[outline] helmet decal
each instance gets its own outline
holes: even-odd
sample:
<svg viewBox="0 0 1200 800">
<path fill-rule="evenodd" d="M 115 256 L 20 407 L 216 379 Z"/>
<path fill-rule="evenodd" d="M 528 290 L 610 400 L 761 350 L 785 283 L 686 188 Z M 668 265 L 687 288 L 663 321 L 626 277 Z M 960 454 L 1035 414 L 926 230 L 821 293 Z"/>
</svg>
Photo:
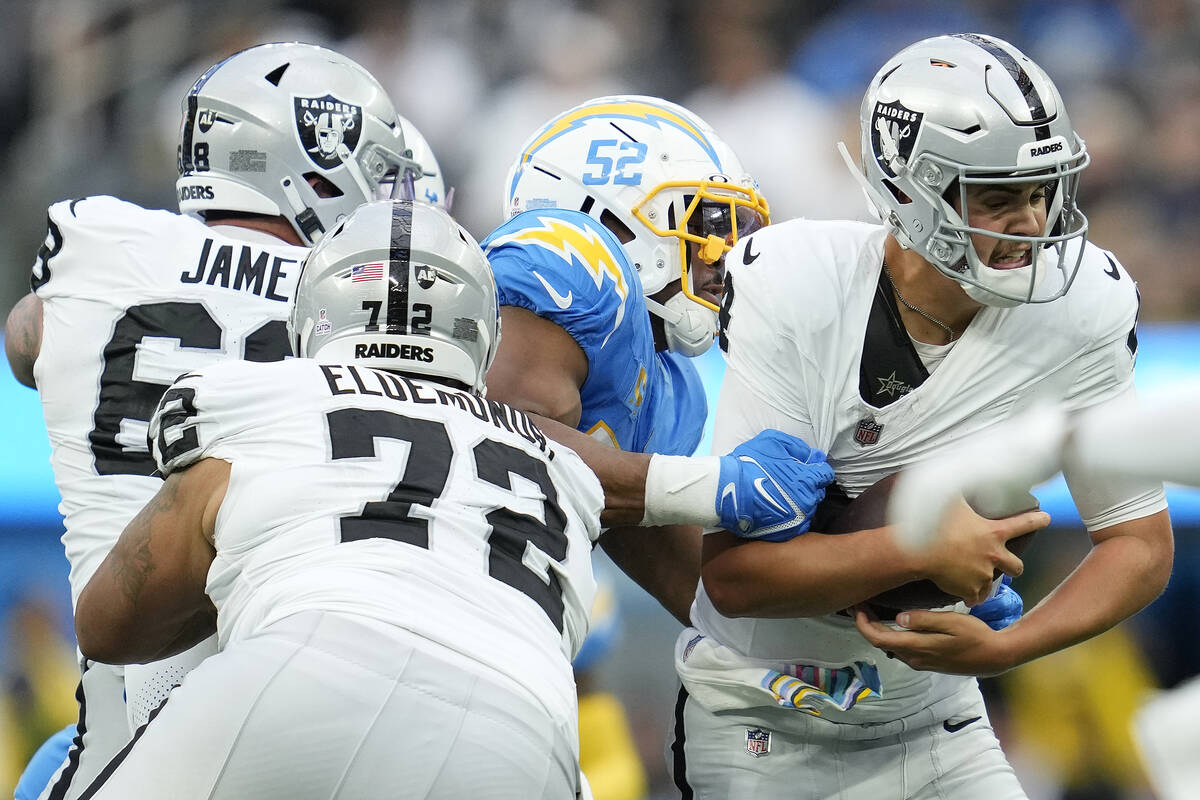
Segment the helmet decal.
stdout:
<svg viewBox="0 0 1200 800">
<path fill-rule="evenodd" d="M 706 134 L 691 121 L 673 110 L 644 101 L 619 101 L 584 105 L 555 119 L 540 131 L 522 153 L 509 185 L 509 194 L 511 198 L 525 165 L 540 149 L 560 136 L 583 125 L 587 120 L 598 117 L 611 118 L 625 118 L 648 123 L 657 127 L 666 124 L 678 129 L 694 140 L 711 158 L 718 169 L 723 169 L 718 153 Z"/>
<path fill-rule="evenodd" d="M 349 160 L 356 149 L 360 138 L 362 111 L 360 106 L 342 101 L 330 94 L 318 98 L 298 97 L 293 98 L 297 130 L 302 146 L 314 164 L 324 170 L 332 169 Z"/>
<path fill-rule="evenodd" d="M 423 289 L 428 289 L 433 286 L 436 280 L 436 273 L 430 266 L 419 266 L 416 271 L 416 279 L 419 286 Z"/>
<path fill-rule="evenodd" d="M 409 285 L 411 274 L 411 253 L 413 222 L 413 208 L 411 203 L 394 203 L 391 210 L 390 247 L 388 260 L 389 282 L 387 294 L 386 323 L 385 329 L 389 334 L 426 333 L 418 317 L 411 321 L 413 329 L 409 331 Z"/>
<path fill-rule="evenodd" d="M 447 212 L 433 205 L 405 199 L 371 202 L 359 207 L 310 251 L 300 275 L 287 325 L 296 356 L 321 358 L 330 363 L 353 363 L 457 381 L 482 394 L 487 369 L 493 359 L 500 333 L 497 293 L 490 266 L 476 242 Z"/>
<path fill-rule="evenodd" d="M 1038 92 L 1030 75 L 1011 54 L 994 40 L 975 34 L 957 34 L 952 38 L 958 38 L 980 47 L 996 59 L 1007 72 L 1023 95 L 1030 115 L 1029 122 L 1049 122 L 1044 103 Z M 1035 138 L 1040 139 L 1049 138 L 1051 134 L 1048 126 L 1038 126 L 1035 130 Z"/>
<path fill-rule="evenodd" d="M 891 177 L 896 177 L 897 173 L 894 167 L 897 157 L 907 164 L 911 155 L 924 114 L 908 109 L 898 101 L 888 103 L 876 102 L 870 125 L 871 146 L 876 159 L 881 169 Z"/>
</svg>

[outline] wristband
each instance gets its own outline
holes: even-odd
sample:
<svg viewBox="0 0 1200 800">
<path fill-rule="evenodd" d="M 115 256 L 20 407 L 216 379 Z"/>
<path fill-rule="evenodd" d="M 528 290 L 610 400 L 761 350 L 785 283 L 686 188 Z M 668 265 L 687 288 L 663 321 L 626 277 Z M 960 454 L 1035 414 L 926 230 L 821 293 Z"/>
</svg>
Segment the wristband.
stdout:
<svg viewBox="0 0 1200 800">
<path fill-rule="evenodd" d="M 644 526 L 653 526 L 673 524 L 689 524 L 710 527 L 720 524 L 713 500 L 716 496 L 721 461 L 717 456 L 695 457 L 669 456 L 653 454 L 649 463 L 645 487 L 644 516 L 640 524 Z"/>
</svg>

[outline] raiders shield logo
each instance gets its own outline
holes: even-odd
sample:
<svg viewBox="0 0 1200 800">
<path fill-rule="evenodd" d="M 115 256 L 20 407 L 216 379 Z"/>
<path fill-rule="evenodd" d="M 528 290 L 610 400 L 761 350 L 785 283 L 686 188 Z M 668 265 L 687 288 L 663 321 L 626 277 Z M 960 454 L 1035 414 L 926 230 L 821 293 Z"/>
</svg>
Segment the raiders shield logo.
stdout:
<svg viewBox="0 0 1200 800">
<path fill-rule="evenodd" d="M 362 124 L 362 111 L 360 106 L 346 103 L 329 94 L 318 98 L 294 97 L 295 118 L 300 142 L 314 164 L 325 170 L 331 169 L 351 159 L 359 142 Z"/>
<path fill-rule="evenodd" d="M 417 284 L 423 289 L 428 289 L 432 287 L 436 280 L 436 272 L 432 267 L 425 265 L 417 266 L 416 273 Z"/>
<path fill-rule="evenodd" d="M 896 173 L 891 165 L 897 157 L 907 162 L 912 152 L 923 118 L 923 113 L 912 111 L 898 102 L 877 103 L 872 115 L 871 126 L 871 141 L 872 151 L 882 170 L 890 177 L 895 177 Z"/>
</svg>

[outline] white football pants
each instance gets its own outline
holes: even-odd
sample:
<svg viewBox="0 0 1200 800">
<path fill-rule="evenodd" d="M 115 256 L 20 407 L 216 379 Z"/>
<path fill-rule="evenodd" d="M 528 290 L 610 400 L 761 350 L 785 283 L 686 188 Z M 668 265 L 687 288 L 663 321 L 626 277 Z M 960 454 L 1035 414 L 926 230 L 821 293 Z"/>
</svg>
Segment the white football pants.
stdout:
<svg viewBox="0 0 1200 800">
<path fill-rule="evenodd" d="M 143 665 L 130 665 L 123 668 L 86 660 L 80 656 L 81 682 L 76 694 L 80 709 L 77 734 L 65 760 L 40 795 L 39 800 L 76 800 L 109 762 L 129 741 L 132 734 L 167 697 L 173 686 L 177 685 L 190 670 L 216 651 L 216 635 L 171 658 Z"/>
<path fill-rule="evenodd" d="M 482 665 L 400 629 L 326 612 L 307 612 L 284 618 L 253 637 L 234 643 L 193 670 L 125 750 L 113 760 L 80 800 L 230 798 L 309 800 L 384 798 L 494 798 L 498 800 L 574 800 L 579 785 L 575 719 L 555 720 L 525 690 Z"/>
<path fill-rule="evenodd" d="M 963 709 L 962 698 L 950 697 L 909 718 L 872 725 L 834 723 L 793 710 L 765 708 L 713 713 L 702 707 L 681 688 L 667 754 L 668 766 L 683 800 L 726 800 L 730 798 L 769 798 L 784 800 L 1021 800 L 1027 799 L 993 732 L 977 687 L 971 687 L 977 701 L 946 719 L 938 708 Z"/>
</svg>

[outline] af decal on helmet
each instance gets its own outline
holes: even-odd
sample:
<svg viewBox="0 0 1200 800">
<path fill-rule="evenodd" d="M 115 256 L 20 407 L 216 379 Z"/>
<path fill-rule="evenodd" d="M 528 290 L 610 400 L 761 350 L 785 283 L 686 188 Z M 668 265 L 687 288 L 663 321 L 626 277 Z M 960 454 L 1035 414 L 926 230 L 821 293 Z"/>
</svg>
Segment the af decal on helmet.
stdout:
<svg viewBox="0 0 1200 800">
<path fill-rule="evenodd" d="M 421 165 L 411 157 L 400 119 L 379 83 L 361 66 L 333 51 L 302 43 L 277 43 L 252 47 L 215 64 L 196 81 L 184 100 L 178 160 L 178 190 L 180 212 L 201 215 L 222 211 L 285 217 L 305 244 L 312 244 L 360 204 L 390 196 L 408 196 L 422 175 Z"/>
<path fill-rule="evenodd" d="M 490 267 L 475 240 L 440 207 L 409 200 L 389 200 L 364 204 L 328 234 L 311 251 L 303 264 L 287 329 L 296 355 L 334 363 L 356 364 L 457 381 L 478 394 L 484 393 L 484 377 L 496 352 L 500 329 L 497 293 Z"/>
<path fill-rule="evenodd" d="M 556 117 L 531 136 L 512 165 L 505 184 L 504 211 L 507 217 L 528 210 L 550 207 L 579 210 L 600 221 L 616 234 L 637 269 L 647 298 L 678 280 L 683 292 L 663 304 L 647 299 L 649 310 L 664 319 L 669 347 L 687 355 L 698 355 L 711 346 L 717 322 L 717 305 L 700 296 L 691 282 L 689 245 L 709 264 L 718 262 L 737 240 L 770 221 L 768 205 L 734 153 L 703 120 L 681 106 L 651 96 L 596 97 Z"/>
<path fill-rule="evenodd" d="M 1077 203 L 1079 175 L 1090 161 L 1084 142 L 1073 130 L 1058 91 L 1048 75 L 1017 48 L 999 39 L 979 34 L 962 34 L 925 39 L 898 53 L 879 70 L 866 92 L 860 109 L 861 173 L 842 144 L 838 146 L 872 206 L 903 246 L 919 251 L 935 268 L 962 284 L 966 293 L 978 302 L 996 307 L 1055 300 L 1069 289 L 1081 262 L 1088 224 Z M 991 231 L 971 224 L 966 194 L 973 185 L 1043 185 L 1047 195 L 1047 224 L 1039 234 L 1030 236 Z M 998 269 L 981 262 L 971 243 L 971 233 L 1030 245 L 1031 264 L 1013 269 Z"/>
</svg>

